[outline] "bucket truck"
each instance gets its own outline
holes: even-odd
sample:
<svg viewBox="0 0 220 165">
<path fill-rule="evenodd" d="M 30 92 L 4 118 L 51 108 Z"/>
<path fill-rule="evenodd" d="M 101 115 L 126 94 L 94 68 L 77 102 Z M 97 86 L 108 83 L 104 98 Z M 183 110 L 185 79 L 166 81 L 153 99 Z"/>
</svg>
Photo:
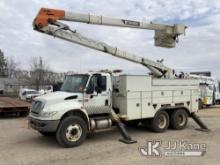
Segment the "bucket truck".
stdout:
<svg viewBox="0 0 220 165">
<path fill-rule="evenodd" d="M 205 107 L 208 107 L 212 105 L 219 104 L 220 102 L 220 93 L 219 84 L 216 78 L 207 76 L 198 75 L 192 74 L 187 75 L 191 78 L 198 79 L 199 81 L 200 92 L 199 105 L 199 109 L 201 109 Z"/>
<path fill-rule="evenodd" d="M 180 79 L 176 78 L 172 69 L 163 65 L 161 62 L 155 62 L 149 59 L 138 56 L 134 54 L 84 36 L 60 21 L 65 21 L 78 22 L 90 24 L 152 30 L 155 30 L 155 45 L 168 48 L 175 47 L 178 36 L 185 33 L 186 26 L 182 25 L 171 25 L 148 23 L 130 20 L 105 17 L 88 14 L 75 13 L 61 10 L 42 8 L 36 17 L 33 22 L 33 27 L 36 31 L 58 38 L 97 50 L 111 55 L 120 58 L 143 65 L 151 71 L 151 75 L 117 75 L 112 72 L 106 71 L 101 71 L 70 75 L 66 77 L 60 91 L 35 98 L 30 111 L 29 118 L 29 122 L 30 126 L 46 136 L 52 134 L 56 136 L 58 143 L 65 147 L 72 147 L 80 145 L 85 140 L 87 135 L 98 130 L 110 128 L 115 125 L 119 128 L 119 130 L 123 137 L 122 141 L 126 143 L 134 143 L 135 141 L 127 134 L 124 124 L 137 126 L 139 124 L 149 127 L 156 132 L 163 132 L 167 130 L 169 126 L 177 130 L 184 129 L 188 120 L 188 116 L 195 117 L 202 128 L 206 128 L 194 114 L 198 109 L 198 104 L 199 88 L 197 80 L 189 79 Z"/>
</svg>

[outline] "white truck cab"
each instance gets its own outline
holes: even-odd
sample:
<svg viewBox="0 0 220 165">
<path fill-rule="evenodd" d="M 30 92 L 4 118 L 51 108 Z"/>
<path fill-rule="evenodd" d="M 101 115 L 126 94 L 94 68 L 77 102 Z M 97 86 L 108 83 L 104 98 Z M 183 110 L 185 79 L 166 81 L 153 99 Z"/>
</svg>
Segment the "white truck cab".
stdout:
<svg viewBox="0 0 220 165">
<path fill-rule="evenodd" d="M 47 135 L 57 131 L 59 125 L 61 121 L 64 117 L 74 113 L 81 117 L 85 120 L 87 127 L 86 129 L 91 129 L 90 123 L 89 115 L 102 115 L 107 116 L 110 114 L 112 107 L 111 95 L 112 89 L 111 75 L 108 73 L 100 73 L 96 72 L 98 73 L 78 74 L 66 76 L 65 80 L 62 86 L 60 91 L 55 92 L 41 96 L 36 98 L 33 103 L 31 108 L 29 118 L 31 126 L 42 134 Z M 107 122 L 110 122 L 109 116 L 108 118 Z"/>
</svg>

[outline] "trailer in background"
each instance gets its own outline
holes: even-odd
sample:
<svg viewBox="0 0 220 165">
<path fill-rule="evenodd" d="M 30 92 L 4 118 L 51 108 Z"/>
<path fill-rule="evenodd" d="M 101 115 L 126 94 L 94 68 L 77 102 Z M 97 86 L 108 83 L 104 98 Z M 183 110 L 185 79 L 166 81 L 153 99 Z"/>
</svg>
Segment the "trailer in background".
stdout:
<svg viewBox="0 0 220 165">
<path fill-rule="evenodd" d="M 0 114 L 15 114 L 19 116 L 24 116 L 28 114 L 29 112 L 29 111 L 31 104 L 20 100 L 18 98 L 8 97 L 0 97 Z"/>
</svg>

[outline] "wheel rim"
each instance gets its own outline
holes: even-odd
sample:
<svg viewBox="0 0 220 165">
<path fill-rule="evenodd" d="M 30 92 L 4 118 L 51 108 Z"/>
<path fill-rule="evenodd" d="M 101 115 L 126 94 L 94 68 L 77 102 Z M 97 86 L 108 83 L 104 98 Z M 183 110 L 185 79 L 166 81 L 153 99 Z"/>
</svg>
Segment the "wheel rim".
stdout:
<svg viewBox="0 0 220 165">
<path fill-rule="evenodd" d="M 66 130 L 66 137 L 69 141 L 74 142 L 78 141 L 80 138 L 82 134 L 82 129 L 80 125 L 78 124 L 72 124 L 68 126 Z"/>
<path fill-rule="evenodd" d="M 181 126 L 185 125 L 186 121 L 186 116 L 184 114 L 180 114 L 179 116 L 178 114 L 177 121 L 178 125 Z"/>
<path fill-rule="evenodd" d="M 167 123 L 166 118 L 164 115 L 160 115 L 159 118 L 158 123 L 158 127 L 162 129 L 165 128 Z"/>
</svg>

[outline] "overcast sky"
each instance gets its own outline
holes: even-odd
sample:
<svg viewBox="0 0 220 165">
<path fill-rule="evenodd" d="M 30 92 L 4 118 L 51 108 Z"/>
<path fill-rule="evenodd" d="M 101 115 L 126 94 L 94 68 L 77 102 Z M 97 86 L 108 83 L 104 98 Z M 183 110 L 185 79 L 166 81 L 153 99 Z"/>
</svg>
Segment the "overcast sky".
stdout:
<svg viewBox="0 0 220 165">
<path fill-rule="evenodd" d="M 114 0 L 75 0 L 71 1 L 51 0 L 0 0 L 0 48 L 5 54 L 5 56 L 12 57 L 17 61 L 19 61 L 23 69 L 29 69 L 30 58 L 37 56 L 42 56 L 49 64 L 51 69 L 58 72 L 69 71 L 82 71 L 102 69 L 122 69 L 127 73 L 137 73 L 142 74 L 148 71 L 144 66 L 125 61 L 97 51 L 70 43 L 33 31 L 32 26 L 32 21 L 41 7 L 62 9 L 75 12 L 90 13 L 99 15 L 144 21 L 150 21 L 162 23 L 178 23 L 185 24 L 189 27 L 186 32 L 186 36 L 181 36 L 180 41 L 176 48 L 170 49 L 154 47 L 153 39 L 154 35 L 153 31 L 145 30 L 109 27 L 91 25 L 74 23 L 68 24 L 74 29 L 83 34 L 95 39 L 106 42 L 112 45 L 150 59 L 155 60 L 163 58 L 165 65 L 176 70 L 191 71 L 212 71 L 214 77 L 220 78 L 220 0 L 186 0 L 182 1 L 172 0 Z"/>
</svg>

